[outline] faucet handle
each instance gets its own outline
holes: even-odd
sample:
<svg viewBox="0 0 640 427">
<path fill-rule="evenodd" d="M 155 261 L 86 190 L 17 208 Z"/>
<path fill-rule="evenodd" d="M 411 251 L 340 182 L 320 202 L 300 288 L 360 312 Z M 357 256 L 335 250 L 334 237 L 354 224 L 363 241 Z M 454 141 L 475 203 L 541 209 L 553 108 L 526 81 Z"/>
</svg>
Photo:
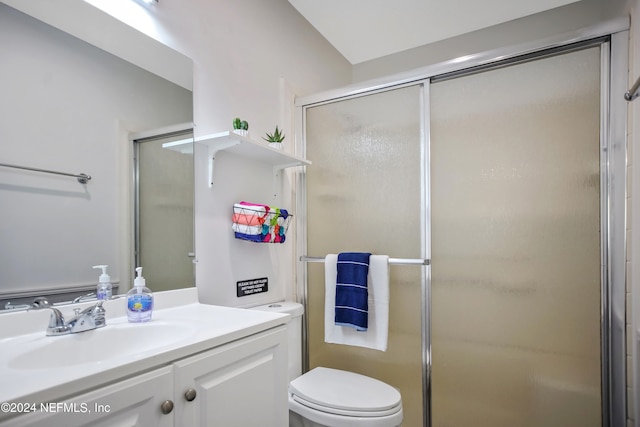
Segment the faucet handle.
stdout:
<svg viewBox="0 0 640 427">
<path fill-rule="evenodd" d="M 74 303 L 78 303 L 84 301 L 82 300 L 87 300 L 97 298 L 95 292 L 89 292 L 91 293 L 84 294 L 77 297 L 71 302 Z"/>
<path fill-rule="evenodd" d="M 105 313 L 105 309 L 102 306 L 102 305 L 104 301 L 100 300 L 95 304 L 86 308 L 80 312 L 79 308 L 74 309 L 75 312 L 76 310 L 76 315 L 81 314 L 90 314 L 95 315 L 101 312 Z"/>
<path fill-rule="evenodd" d="M 106 311 L 104 307 L 102 306 L 103 302 L 104 301 L 100 301 L 94 305 L 92 309 L 92 313 L 94 317 L 96 326 L 98 328 L 105 326 L 106 326 Z"/>
<path fill-rule="evenodd" d="M 43 309 L 47 309 L 51 310 L 51 315 L 49 320 L 49 324 L 46 331 L 46 335 L 49 336 L 61 335 L 65 334 L 69 332 L 69 325 L 66 323 L 62 314 L 58 309 L 51 306 L 46 306 L 42 306 L 29 308 L 29 310 L 35 309 L 38 310 Z"/>
<path fill-rule="evenodd" d="M 79 308 L 74 309 L 77 320 L 82 316 L 87 316 L 92 319 L 95 324 L 96 328 L 102 327 L 106 325 L 106 321 L 105 317 L 106 311 L 102 305 L 104 301 L 101 300 L 92 306 L 90 306 L 81 311 Z"/>
<path fill-rule="evenodd" d="M 41 308 L 50 307 L 51 305 L 47 298 L 45 297 L 37 297 L 33 300 L 32 307 L 35 308 Z"/>
<path fill-rule="evenodd" d="M 51 327 L 55 327 L 60 326 L 65 324 L 64 318 L 61 312 L 57 309 L 53 307 L 42 307 L 45 308 L 50 309 L 52 312 L 50 317 L 50 321 L 49 326 Z"/>
</svg>

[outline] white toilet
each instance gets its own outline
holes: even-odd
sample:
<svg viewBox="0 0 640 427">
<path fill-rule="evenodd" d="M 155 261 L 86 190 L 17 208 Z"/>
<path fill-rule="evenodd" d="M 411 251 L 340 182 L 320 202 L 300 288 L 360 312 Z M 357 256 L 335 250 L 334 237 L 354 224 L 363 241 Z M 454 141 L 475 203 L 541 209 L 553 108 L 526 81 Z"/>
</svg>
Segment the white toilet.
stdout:
<svg viewBox="0 0 640 427">
<path fill-rule="evenodd" d="M 398 390 L 383 382 L 363 375 L 345 371 L 321 367 L 317 367 L 302 375 L 302 323 L 303 305 L 292 302 L 282 302 L 255 307 L 252 309 L 290 314 L 292 318 L 289 323 L 289 427 L 396 427 L 401 426 L 403 415 L 401 396 Z"/>
</svg>

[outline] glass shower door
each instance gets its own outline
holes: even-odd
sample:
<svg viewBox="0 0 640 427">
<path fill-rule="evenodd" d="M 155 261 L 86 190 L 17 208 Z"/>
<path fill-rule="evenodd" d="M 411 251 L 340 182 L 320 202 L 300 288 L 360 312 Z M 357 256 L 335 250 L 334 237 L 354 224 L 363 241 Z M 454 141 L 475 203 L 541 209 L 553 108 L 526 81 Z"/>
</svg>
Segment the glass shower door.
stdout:
<svg viewBox="0 0 640 427">
<path fill-rule="evenodd" d="M 317 256 L 348 251 L 358 251 L 385 254 L 395 258 L 422 258 L 422 231 L 421 218 L 424 212 L 421 202 L 422 182 L 421 115 L 421 85 L 417 85 L 306 108 L 306 156 L 314 164 L 306 171 L 307 189 L 307 254 Z M 356 372 L 379 379 L 399 389 L 403 400 L 405 426 L 417 426 L 423 423 L 422 398 L 421 295 L 422 267 L 398 265 L 390 266 L 390 315 L 389 340 L 386 352 L 357 347 L 324 343 L 324 263 L 308 263 L 307 313 L 310 367 L 323 366 Z"/>
<path fill-rule="evenodd" d="M 601 295 L 600 176 L 600 46 L 431 84 L 430 132 L 432 241 L 432 425 L 436 427 L 595 427 L 601 425 L 600 299 Z"/>
<path fill-rule="evenodd" d="M 194 177 L 192 132 L 185 134 L 153 137 L 135 141 L 136 153 L 136 261 L 137 265 L 142 266 L 147 285 L 153 291 L 162 291 L 196 286 L 193 260 L 194 244 Z M 180 145 L 165 148 L 180 141 Z"/>
</svg>

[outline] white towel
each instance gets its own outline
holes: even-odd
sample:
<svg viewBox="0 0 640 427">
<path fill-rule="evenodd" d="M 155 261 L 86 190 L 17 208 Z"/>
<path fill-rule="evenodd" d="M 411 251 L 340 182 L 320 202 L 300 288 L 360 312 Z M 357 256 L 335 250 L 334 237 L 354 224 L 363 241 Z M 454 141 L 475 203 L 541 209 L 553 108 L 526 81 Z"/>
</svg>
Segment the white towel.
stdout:
<svg viewBox="0 0 640 427">
<path fill-rule="evenodd" d="M 260 216 L 264 215 L 269 211 L 270 213 L 271 209 L 264 205 L 245 204 L 241 203 L 234 203 L 234 213 L 237 214 L 260 215 Z"/>
<path fill-rule="evenodd" d="M 358 331 L 348 327 L 336 326 L 334 322 L 335 316 L 335 293 L 337 270 L 337 254 L 328 254 L 325 258 L 325 342 L 370 348 L 382 351 L 386 351 L 388 339 L 389 309 L 389 257 L 384 255 L 371 255 L 369 264 L 368 285 L 368 304 L 369 308 L 368 319 L 368 331 Z"/>
<path fill-rule="evenodd" d="M 233 223 L 232 224 L 232 228 L 234 232 L 236 232 L 251 235 L 258 235 L 262 234 L 263 230 L 263 229 L 262 225 L 256 225 L 256 226 Z"/>
</svg>

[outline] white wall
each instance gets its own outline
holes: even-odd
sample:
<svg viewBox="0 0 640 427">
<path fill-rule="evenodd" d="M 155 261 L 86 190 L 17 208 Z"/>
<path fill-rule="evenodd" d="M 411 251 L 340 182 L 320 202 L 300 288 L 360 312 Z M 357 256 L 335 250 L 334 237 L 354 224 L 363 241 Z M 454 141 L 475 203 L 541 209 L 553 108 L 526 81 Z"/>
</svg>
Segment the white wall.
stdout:
<svg viewBox="0 0 640 427">
<path fill-rule="evenodd" d="M 196 136 L 231 129 L 231 119 L 237 116 L 249 121 L 252 136 L 255 140 L 278 124 L 289 135 L 284 148 L 293 147 L 293 132 L 291 115 L 293 96 L 311 93 L 347 84 L 351 76 L 351 65 L 311 27 L 286 0 L 225 0 L 221 1 L 195 0 L 189 2 L 187 8 L 181 0 L 163 0 L 148 8 L 130 0 L 89 0 L 91 4 L 192 59 L 194 67 L 194 118 Z M 264 298 L 281 298 L 292 285 L 281 278 L 292 280 L 292 244 L 285 245 L 275 254 L 269 251 L 270 259 L 248 256 L 243 260 L 232 265 L 226 262 L 229 251 L 230 211 L 227 201 L 251 197 L 256 202 L 272 202 L 272 189 L 247 183 L 238 186 L 231 173 L 219 180 L 219 186 L 212 192 L 206 184 L 206 159 L 202 152 L 196 162 L 196 250 L 198 261 L 196 283 L 205 302 L 245 305 L 244 301 L 228 301 L 225 296 L 247 273 L 255 270 L 255 258 L 265 265 L 254 274 L 273 277 L 270 284 L 273 291 Z M 71 31 L 87 32 L 76 24 L 86 18 L 93 22 L 96 14 L 87 12 L 85 0 L 68 0 L 64 2 L 64 14 L 60 13 L 46 0 L 31 0 L 27 6 L 18 1 L 16 7 L 30 7 L 29 13 L 39 13 L 45 9 L 50 18 Z M 285 178 L 281 207 L 293 206 L 291 186 Z M 128 51 L 117 37 L 112 51 Z M 260 174 L 256 180 L 269 182 L 271 178 Z M 154 55 L 140 48 L 138 55 Z M 222 190 L 223 194 L 215 194 L 216 190 Z"/>
<path fill-rule="evenodd" d="M 1 2 L 91 44 L 124 60 L 164 78 L 189 90 L 193 88 L 193 71 L 191 59 L 175 50 L 168 49 L 166 45 L 147 35 L 137 27 L 142 27 L 149 32 L 154 33 L 155 24 L 153 18 L 140 4 L 130 0 L 68 0 L 53 2 L 46 0 L 1 0 Z M 113 19 L 114 15 L 119 15 L 123 20 Z M 92 4 L 100 4 L 101 8 L 97 8 Z"/>
<path fill-rule="evenodd" d="M 351 65 L 285 0 L 193 0 L 187 3 L 177 0 L 161 0 L 157 5 L 145 7 L 129 0 L 88 0 L 93 4 L 141 31 L 191 58 L 194 63 L 194 104 L 197 136 L 229 129 L 233 118 L 238 114 L 250 122 L 250 131 L 256 135 L 263 135 L 265 131 L 271 131 L 279 120 L 280 100 L 279 79 L 284 78 L 294 95 L 304 95 L 350 83 Z"/>
<path fill-rule="evenodd" d="M 573 31 L 588 27 L 608 19 L 619 17 L 628 13 L 628 0 L 583 0 L 568 5 L 466 34 L 377 59 L 353 65 L 353 81 L 358 82 L 372 79 L 446 61 L 452 59 L 500 48 L 522 44 L 535 40 L 540 40 L 548 37 Z"/>
<path fill-rule="evenodd" d="M 133 271 L 127 263 L 126 242 L 122 241 L 123 217 L 122 191 L 128 191 L 129 182 L 122 182 L 122 176 L 130 178 L 129 163 L 131 156 L 127 151 L 127 133 L 192 121 L 192 92 L 145 71 L 5 5 L 0 3 L 0 86 L 3 100 L 0 104 L 0 158 L 1 162 L 73 173 L 85 172 L 93 178 L 84 186 L 73 178 L 0 168 L 0 294 L 35 291 L 41 294 L 44 289 L 95 285 L 99 274 L 91 266 L 108 263 L 112 279 L 127 286 Z"/>
<path fill-rule="evenodd" d="M 238 116 L 249 122 L 251 138 L 259 142 L 266 131 L 272 131 L 277 124 L 284 129 L 287 136 L 285 148 L 291 148 L 294 134 L 290 112 L 293 94 L 307 94 L 348 83 L 351 75 L 351 65 L 313 29 L 286 0 L 230 0 L 213 2 L 202 0 L 193 1 L 187 9 L 181 1 L 163 0 L 156 8 L 156 16 L 169 36 L 168 44 L 192 58 L 194 62 L 194 113 L 197 136 L 231 129 L 231 119 Z M 292 242 L 270 247 L 232 239 L 230 221 L 232 202 L 241 200 L 271 204 L 291 210 L 295 205 L 289 201 L 291 193 L 287 183 L 277 199 L 273 195 L 271 171 L 258 172 L 261 166 L 222 154 L 216 158 L 215 186 L 211 189 L 207 185 L 205 153 L 197 150 L 196 177 L 196 282 L 203 302 L 242 306 L 280 299 L 290 294 L 294 283 L 292 262 L 294 246 Z M 269 293 L 236 299 L 236 281 L 265 277 L 269 278 Z"/>
<path fill-rule="evenodd" d="M 148 9 L 130 2 L 122 10 L 114 6 L 114 1 L 90 0 L 97 6 L 191 58 L 194 64 L 194 118 L 196 136 L 229 130 L 234 116 L 249 121 L 251 138 L 260 142 L 263 135 L 278 125 L 286 132 L 285 149 L 292 149 L 294 136 L 291 113 L 294 96 L 312 93 L 348 84 L 351 77 L 351 65 L 285 0 L 193 0 L 187 4 L 178 0 L 163 0 Z M 196 281 L 202 301 L 211 303 L 245 306 L 292 296 L 294 279 L 292 262 L 294 246 L 291 242 L 269 247 L 233 240 L 230 224 L 232 202 L 243 200 L 274 205 L 291 210 L 294 206 L 289 174 L 285 176 L 283 188 L 274 189 L 271 172 L 262 170 L 261 166 L 223 154 L 216 157 L 216 184 L 210 189 L 207 183 L 206 149 L 196 149 Z M 235 298 L 236 281 L 268 276 L 270 293 L 256 297 Z M 131 18 L 141 11 L 154 22 L 152 26 L 142 19 Z M 238 179 L 238 174 L 253 175 L 253 179 Z"/>
</svg>

